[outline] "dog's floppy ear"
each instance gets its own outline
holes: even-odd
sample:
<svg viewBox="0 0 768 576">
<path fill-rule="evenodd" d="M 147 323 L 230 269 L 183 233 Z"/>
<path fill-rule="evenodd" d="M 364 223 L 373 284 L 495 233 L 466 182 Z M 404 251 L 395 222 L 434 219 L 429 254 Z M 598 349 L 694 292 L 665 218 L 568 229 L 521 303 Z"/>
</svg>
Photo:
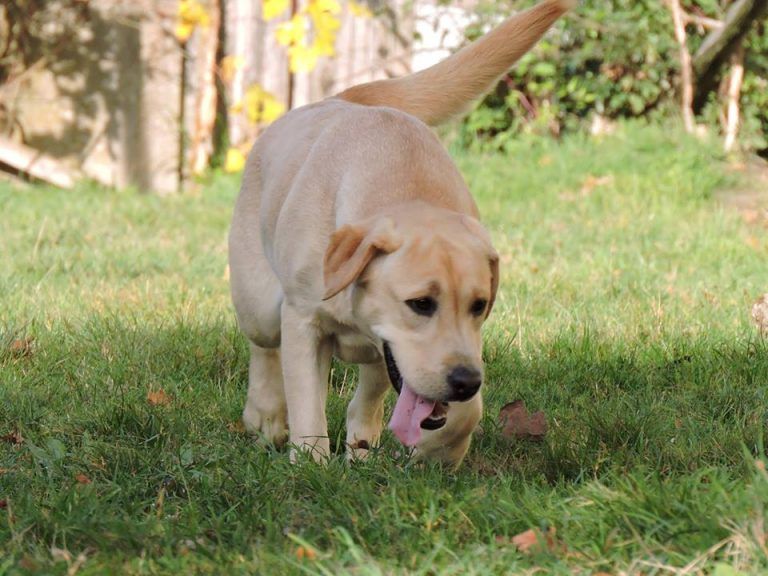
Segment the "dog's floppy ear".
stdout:
<svg viewBox="0 0 768 576">
<path fill-rule="evenodd" d="M 492 244 L 490 235 L 478 220 L 466 215 L 462 215 L 462 222 L 470 232 L 482 242 L 486 251 L 490 269 L 491 276 L 490 295 L 486 310 L 485 319 L 489 316 L 494 304 L 498 290 L 499 282 L 499 256 Z"/>
<path fill-rule="evenodd" d="M 322 300 L 328 300 L 340 292 L 358 278 L 365 268 L 378 253 L 391 253 L 401 246 L 401 241 L 394 229 L 394 223 L 388 218 L 377 218 L 377 219 L 356 225 L 345 225 L 336 230 L 332 236 L 324 258 L 324 276 L 325 292 Z"/>
<path fill-rule="evenodd" d="M 499 256 L 492 247 L 491 249 L 491 253 L 489 257 L 489 261 L 491 273 L 491 289 L 490 298 L 486 310 L 485 319 L 489 316 L 496 298 L 499 284 Z"/>
</svg>

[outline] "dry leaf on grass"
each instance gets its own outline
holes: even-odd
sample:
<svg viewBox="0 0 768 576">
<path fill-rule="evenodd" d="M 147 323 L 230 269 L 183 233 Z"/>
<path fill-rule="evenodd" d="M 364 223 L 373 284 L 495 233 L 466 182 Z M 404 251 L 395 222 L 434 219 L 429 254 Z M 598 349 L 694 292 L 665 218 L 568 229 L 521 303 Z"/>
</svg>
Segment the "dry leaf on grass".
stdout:
<svg viewBox="0 0 768 576">
<path fill-rule="evenodd" d="M 534 551 L 534 548 L 538 547 L 542 544 L 538 532 L 532 528 L 511 538 L 511 542 L 521 553 L 529 553 Z"/>
<path fill-rule="evenodd" d="M 239 420 L 228 423 L 226 427 L 230 433 L 241 434 L 245 434 L 246 432 L 245 426 L 241 420 Z"/>
<path fill-rule="evenodd" d="M 23 438 L 20 432 L 16 431 L 13 431 L 0 437 L 0 441 L 16 445 L 23 443 Z"/>
<path fill-rule="evenodd" d="M 583 182 L 581 187 L 578 193 L 572 192 L 564 192 L 559 195 L 560 199 L 566 202 L 574 202 L 588 197 L 596 187 L 598 187 L 612 184 L 615 178 L 611 175 L 599 176 L 588 175 Z"/>
<path fill-rule="evenodd" d="M 548 426 L 545 414 L 541 411 L 530 414 L 527 409 L 523 400 L 517 400 L 502 407 L 499 414 L 499 421 L 502 427 L 502 436 L 509 439 L 525 439 L 527 438 L 540 440 L 547 434 Z"/>
<path fill-rule="evenodd" d="M 759 222 L 761 218 L 761 213 L 757 210 L 752 209 L 749 209 L 742 211 L 741 216 L 744 223 L 749 224 L 755 224 Z"/>
<path fill-rule="evenodd" d="M 763 335 L 768 336 L 768 293 L 761 296 L 753 305 L 751 312 L 752 317 L 758 328 Z"/>
<path fill-rule="evenodd" d="M 157 406 L 163 406 L 168 404 L 171 402 L 171 398 L 164 390 L 160 389 L 154 390 L 150 389 L 147 394 L 147 400 L 150 405 Z"/>
<path fill-rule="evenodd" d="M 303 546 L 298 546 L 295 551 L 296 558 L 299 560 L 305 560 L 313 561 L 317 559 L 317 554 L 315 550 L 309 547 Z"/>
<path fill-rule="evenodd" d="M 75 475 L 75 477 L 76 481 L 80 484 L 89 484 L 91 483 L 91 479 L 89 477 L 82 473 Z"/>
<path fill-rule="evenodd" d="M 601 176 L 597 177 L 589 174 L 585 180 L 582 185 L 580 192 L 582 196 L 586 196 L 590 194 L 595 187 L 607 185 L 612 183 L 614 179 L 613 175 L 609 175 Z"/>
<path fill-rule="evenodd" d="M 11 342 L 9 347 L 10 355 L 15 358 L 29 357 L 33 352 L 34 338 L 22 338 L 20 339 L 16 339 Z"/>
<path fill-rule="evenodd" d="M 560 542 L 557 538 L 555 527 L 550 527 L 545 534 L 536 529 L 530 529 L 513 536 L 509 542 L 519 550 L 522 554 L 532 554 L 547 551 L 551 553 L 563 554 L 567 554 L 567 548 L 564 543 Z M 503 537 L 497 537 L 497 543 L 507 543 Z"/>
<path fill-rule="evenodd" d="M 761 242 L 759 238 L 753 235 L 748 235 L 744 240 L 747 245 L 754 250 L 761 250 Z"/>
<path fill-rule="evenodd" d="M 61 561 L 69 563 L 73 559 L 69 551 L 65 549 L 60 548 L 53 546 L 50 550 L 51 555 L 52 559 L 56 562 L 61 562 Z"/>
</svg>

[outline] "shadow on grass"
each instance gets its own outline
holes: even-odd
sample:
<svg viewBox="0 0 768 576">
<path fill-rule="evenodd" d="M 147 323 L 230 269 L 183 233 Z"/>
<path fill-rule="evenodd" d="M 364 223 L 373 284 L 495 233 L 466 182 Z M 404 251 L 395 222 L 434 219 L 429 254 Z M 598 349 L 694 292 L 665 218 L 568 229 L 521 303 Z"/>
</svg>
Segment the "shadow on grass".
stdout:
<svg viewBox="0 0 768 576">
<path fill-rule="evenodd" d="M 526 354 L 497 340 L 487 343 L 486 417 L 465 465 L 456 472 L 409 462 L 390 435 L 368 461 L 351 465 L 338 456 L 322 467 L 308 461 L 293 467 L 285 454 L 258 446 L 238 425 L 246 388 L 247 349 L 232 322 L 222 319 L 200 322 L 99 317 L 80 324 L 27 327 L 35 347 L 29 355 L 15 355 L 4 349 L 1 357 L 0 422 L 20 440 L 7 440 L 0 467 L 16 523 L 0 527 L 15 554 L 31 542 L 115 550 L 116 554 L 178 555 L 182 547 L 198 546 L 214 556 L 221 545 L 239 554 L 266 549 L 280 567 L 293 544 L 285 535 L 298 534 L 321 546 L 342 546 L 333 535 L 342 530 L 373 553 L 393 558 L 402 557 L 404 541 L 422 551 L 434 546 L 434 534 L 423 527 L 432 522 L 447 544 L 516 531 L 563 513 L 564 500 L 551 500 L 572 493 L 598 502 L 605 487 L 628 492 L 627 515 L 639 504 L 661 517 L 671 517 L 670 498 L 698 497 L 716 484 L 721 491 L 753 473 L 752 457 L 759 452 L 766 419 L 768 349 L 762 340 L 722 343 L 671 338 L 653 346 L 618 343 L 589 336 L 561 337 Z M 551 427 L 543 443 L 506 441 L 494 420 L 500 406 L 513 398 L 523 398 L 531 408 L 545 410 Z M 669 520 L 661 535 L 680 544 L 708 545 L 724 532 L 703 501 L 690 513 L 708 523 L 701 531 Z M 340 453 L 344 410 L 353 389 L 354 370 L 338 364 L 329 399 L 330 432 Z M 161 402 L 151 402 L 149 392 L 163 391 Z M 617 503 L 605 503 L 604 515 L 614 514 Z"/>
<path fill-rule="evenodd" d="M 467 464 L 481 474 L 541 475 L 551 482 L 599 476 L 602 470 L 648 466 L 664 473 L 687 472 L 704 465 L 738 467 L 743 461 L 742 448 L 756 455 L 765 427 L 768 386 L 768 347 L 763 339 L 726 342 L 671 337 L 651 344 L 616 342 L 587 334 L 561 336 L 525 354 L 501 340 L 486 343 L 486 415 Z M 79 325 L 29 326 L 24 337 L 34 339 L 30 353 L 19 355 L 4 345 L 0 359 L 3 375 L 2 420 L 29 434 L 47 434 L 53 429 L 77 435 L 86 434 L 104 441 L 129 441 L 158 451 L 158 455 L 215 431 L 216 438 L 243 435 L 238 423 L 247 384 L 247 349 L 232 322 L 222 319 L 199 322 L 109 316 L 94 318 Z M 495 418 L 502 404 L 521 397 L 532 410 L 544 410 L 551 428 L 543 442 L 509 441 L 503 438 Z M 343 452 L 344 414 L 356 380 L 355 368 L 335 363 L 328 409 L 331 436 L 337 452 Z M 158 406 L 147 397 L 158 390 L 165 395 Z M 383 449 L 397 451 L 396 441 L 388 437 Z"/>
</svg>

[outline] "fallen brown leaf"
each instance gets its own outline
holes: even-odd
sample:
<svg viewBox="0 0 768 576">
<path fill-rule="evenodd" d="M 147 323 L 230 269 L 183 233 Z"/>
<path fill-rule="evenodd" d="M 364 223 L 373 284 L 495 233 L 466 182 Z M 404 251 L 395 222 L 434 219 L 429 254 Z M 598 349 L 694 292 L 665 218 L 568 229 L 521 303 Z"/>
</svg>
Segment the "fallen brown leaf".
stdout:
<svg viewBox="0 0 768 576">
<path fill-rule="evenodd" d="M 511 542 L 521 553 L 528 554 L 546 551 L 553 553 L 563 554 L 567 553 L 566 545 L 557 539 L 555 527 L 551 527 L 543 535 L 539 530 L 531 529 L 525 531 L 511 538 Z"/>
<path fill-rule="evenodd" d="M 304 546 L 298 546 L 295 551 L 296 558 L 299 560 L 305 560 L 313 561 L 317 559 L 317 554 L 314 549 Z"/>
<path fill-rule="evenodd" d="M 23 443 L 23 438 L 20 432 L 16 431 L 13 431 L 0 437 L 0 441 L 1 441 L 17 445 Z"/>
<path fill-rule="evenodd" d="M 512 544 L 522 553 L 531 553 L 535 547 L 540 546 L 542 542 L 540 541 L 538 532 L 532 528 L 514 536 L 511 540 Z"/>
<path fill-rule="evenodd" d="M 552 525 L 547 531 L 546 535 L 546 539 L 547 547 L 550 552 L 562 554 L 567 554 L 568 552 L 566 545 L 562 542 L 557 539 L 556 532 L 556 528 Z"/>
<path fill-rule="evenodd" d="M 580 192 L 583 198 L 584 197 L 589 195 L 595 187 L 607 185 L 612 183 L 614 179 L 613 175 L 608 175 L 604 176 L 596 177 L 590 174 L 585 180 L 582 185 Z"/>
<path fill-rule="evenodd" d="M 768 292 L 759 297 L 754 304 L 751 311 L 751 315 L 758 328 L 763 335 L 768 336 Z"/>
<path fill-rule="evenodd" d="M 36 573 L 39 569 L 38 563 L 30 556 L 24 556 L 19 562 L 19 567 L 32 573 Z"/>
<path fill-rule="evenodd" d="M 522 439 L 528 438 L 533 439 L 541 439 L 547 434 L 548 426 L 545 414 L 541 411 L 530 414 L 527 409 L 523 400 L 517 400 L 502 407 L 499 414 L 499 421 L 502 427 L 502 436 L 509 439 L 513 438 Z"/>
<path fill-rule="evenodd" d="M 14 340 L 11 343 L 9 349 L 11 356 L 15 358 L 27 357 L 31 355 L 33 351 L 34 338 L 23 338 Z"/>
<path fill-rule="evenodd" d="M 89 484 L 91 483 L 91 479 L 89 477 L 82 473 L 78 474 L 77 474 L 75 478 L 78 483 L 81 484 Z"/>
<path fill-rule="evenodd" d="M 161 389 L 147 391 L 147 400 L 149 404 L 156 406 L 160 406 L 169 404 L 171 402 L 171 398 L 165 391 Z"/>
<path fill-rule="evenodd" d="M 239 434 L 245 434 L 246 430 L 242 420 L 238 420 L 228 423 L 226 427 L 229 432 Z"/>
<path fill-rule="evenodd" d="M 751 209 L 747 209 L 741 213 L 744 223 L 749 224 L 753 224 L 757 223 L 760 219 L 761 215 L 758 210 Z"/>
<path fill-rule="evenodd" d="M 760 239 L 753 235 L 750 235 L 745 238 L 745 242 L 748 246 L 754 250 L 758 250 L 761 248 L 761 244 Z"/>
</svg>

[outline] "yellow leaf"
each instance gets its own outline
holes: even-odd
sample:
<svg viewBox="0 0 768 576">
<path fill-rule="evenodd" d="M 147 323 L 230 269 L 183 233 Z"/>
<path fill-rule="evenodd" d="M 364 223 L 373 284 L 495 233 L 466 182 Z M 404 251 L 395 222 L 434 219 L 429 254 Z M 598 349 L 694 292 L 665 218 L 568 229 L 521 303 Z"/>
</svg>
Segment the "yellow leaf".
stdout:
<svg viewBox="0 0 768 576">
<path fill-rule="evenodd" d="M 243 104 L 247 116 L 250 122 L 257 123 L 261 120 L 261 114 L 262 102 L 264 98 L 264 92 L 258 84 L 256 84 L 249 87 L 246 91 Z"/>
<path fill-rule="evenodd" d="M 186 42 L 190 37 L 196 26 L 208 26 L 210 22 L 210 17 L 204 6 L 199 2 L 195 0 L 180 0 L 177 12 L 178 17 L 175 32 L 177 39 L 181 42 Z"/>
<path fill-rule="evenodd" d="M 257 124 L 261 123 L 268 124 L 280 117 L 285 111 L 285 106 L 271 94 L 263 89 L 260 85 L 254 84 L 247 89 L 245 95 L 243 103 L 236 104 L 240 109 L 244 109 L 248 119 L 252 123 Z M 292 47 L 289 52 L 294 49 Z"/>
<path fill-rule="evenodd" d="M 366 4 L 359 3 L 354 0 L 349 0 L 348 5 L 349 10 L 352 15 L 356 17 L 365 18 L 370 18 L 373 16 L 372 12 Z"/>
<path fill-rule="evenodd" d="M 337 0 L 310 0 L 307 9 L 311 14 L 316 11 L 320 12 L 325 11 L 330 12 L 334 14 L 341 12 L 341 6 Z"/>
<path fill-rule="evenodd" d="M 224 167 L 225 172 L 234 173 L 242 171 L 245 167 L 246 159 L 242 151 L 236 148 L 229 148 L 226 155 Z"/>
<path fill-rule="evenodd" d="M 309 47 L 298 45 L 289 48 L 290 68 L 291 72 L 297 73 L 300 72 L 309 72 L 315 67 L 318 57 L 318 51 L 313 47 Z"/>
<path fill-rule="evenodd" d="M 171 398 L 163 389 L 159 388 L 160 389 L 154 390 L 150 389 L 147 394 L 146 401 L 151 405 L 158 406 L 166 405 L 171 402 Z"/>
<path fill-rule="evenodd" d="M 323 38 L 318 35 L 315 40 L 313 48 L 319 56 L 329 56 L 331 57 L 335 55 L 335 38 Z"/>
<path fill-rule="evenodd" d="M 270 95 L 268 95 L 263 102 L 263 107 L 261 117 L 263 123 L 268 124 L 276 120 L 285 113 L 285 106 Z"/>
<path fill-rule="evenodd" d="M 183 22 L 179 22 L 176 26 L 175 33 L 176 37 L 180 42 L 184 42 L 188 40 L 194 30 L 194 26 Z"/>
<path fill-rule="evenodd" d="M 295 14 L 290 21 L 280 24 L 277 28 L 275 35 L 278 43 L 285 46 L 289 46 L 303 43 L 306 35 L 304 17 L 300 14 Z"/>
<path fill-rule="evenodd" d="M 207 26 L 210 22 L 210 17 L 205 7 L 199 2 L 195 0 L 180 0 L 178 8 L 178 16 L 181 21 L 192 26 L 197 25 Z"/>
<path fill-rule="evenodd" d="M 335 56 L 335 45 L 337 34 L 335 31 L 327 29 L 318 29 L 315 35 L 314 44 L 317 51 L 320 55 L 329 56 Z"/>
<path fill-rule="evenodd" d="M 290 1 L 288 0 L 263 0 L 262 7 L 262 20 L 270 20 L 278 16 L 288 8 Z"/>
<path fill-rule="evenodd" d="M 327 0 L 316 0 L 308 9 L 315 29 L 314 42 L 311 48 L 318 56 L 335 56 L 335 43 L 338 31 L 341 26 L 340 20 L 329 11 L 321 10 L 322 6 L 320 3 Z"/>
<path fill-rule="evenodd" d="M 316 33 L 335 36 L 341 25 L 340 20 L 335 16 L 327 12 L 318 12 L 310 14 L 316 31 Z"/>
<path fill-rule="evenodd" d="M 228 55 L 221 60 L 220 65 L 220 72 L 222 80 L 227 83 L 232 81 L 236 72 L 242 68 L 244 64 L 244 60 L 241 56 L 233 55 Z"/>
</svg>

